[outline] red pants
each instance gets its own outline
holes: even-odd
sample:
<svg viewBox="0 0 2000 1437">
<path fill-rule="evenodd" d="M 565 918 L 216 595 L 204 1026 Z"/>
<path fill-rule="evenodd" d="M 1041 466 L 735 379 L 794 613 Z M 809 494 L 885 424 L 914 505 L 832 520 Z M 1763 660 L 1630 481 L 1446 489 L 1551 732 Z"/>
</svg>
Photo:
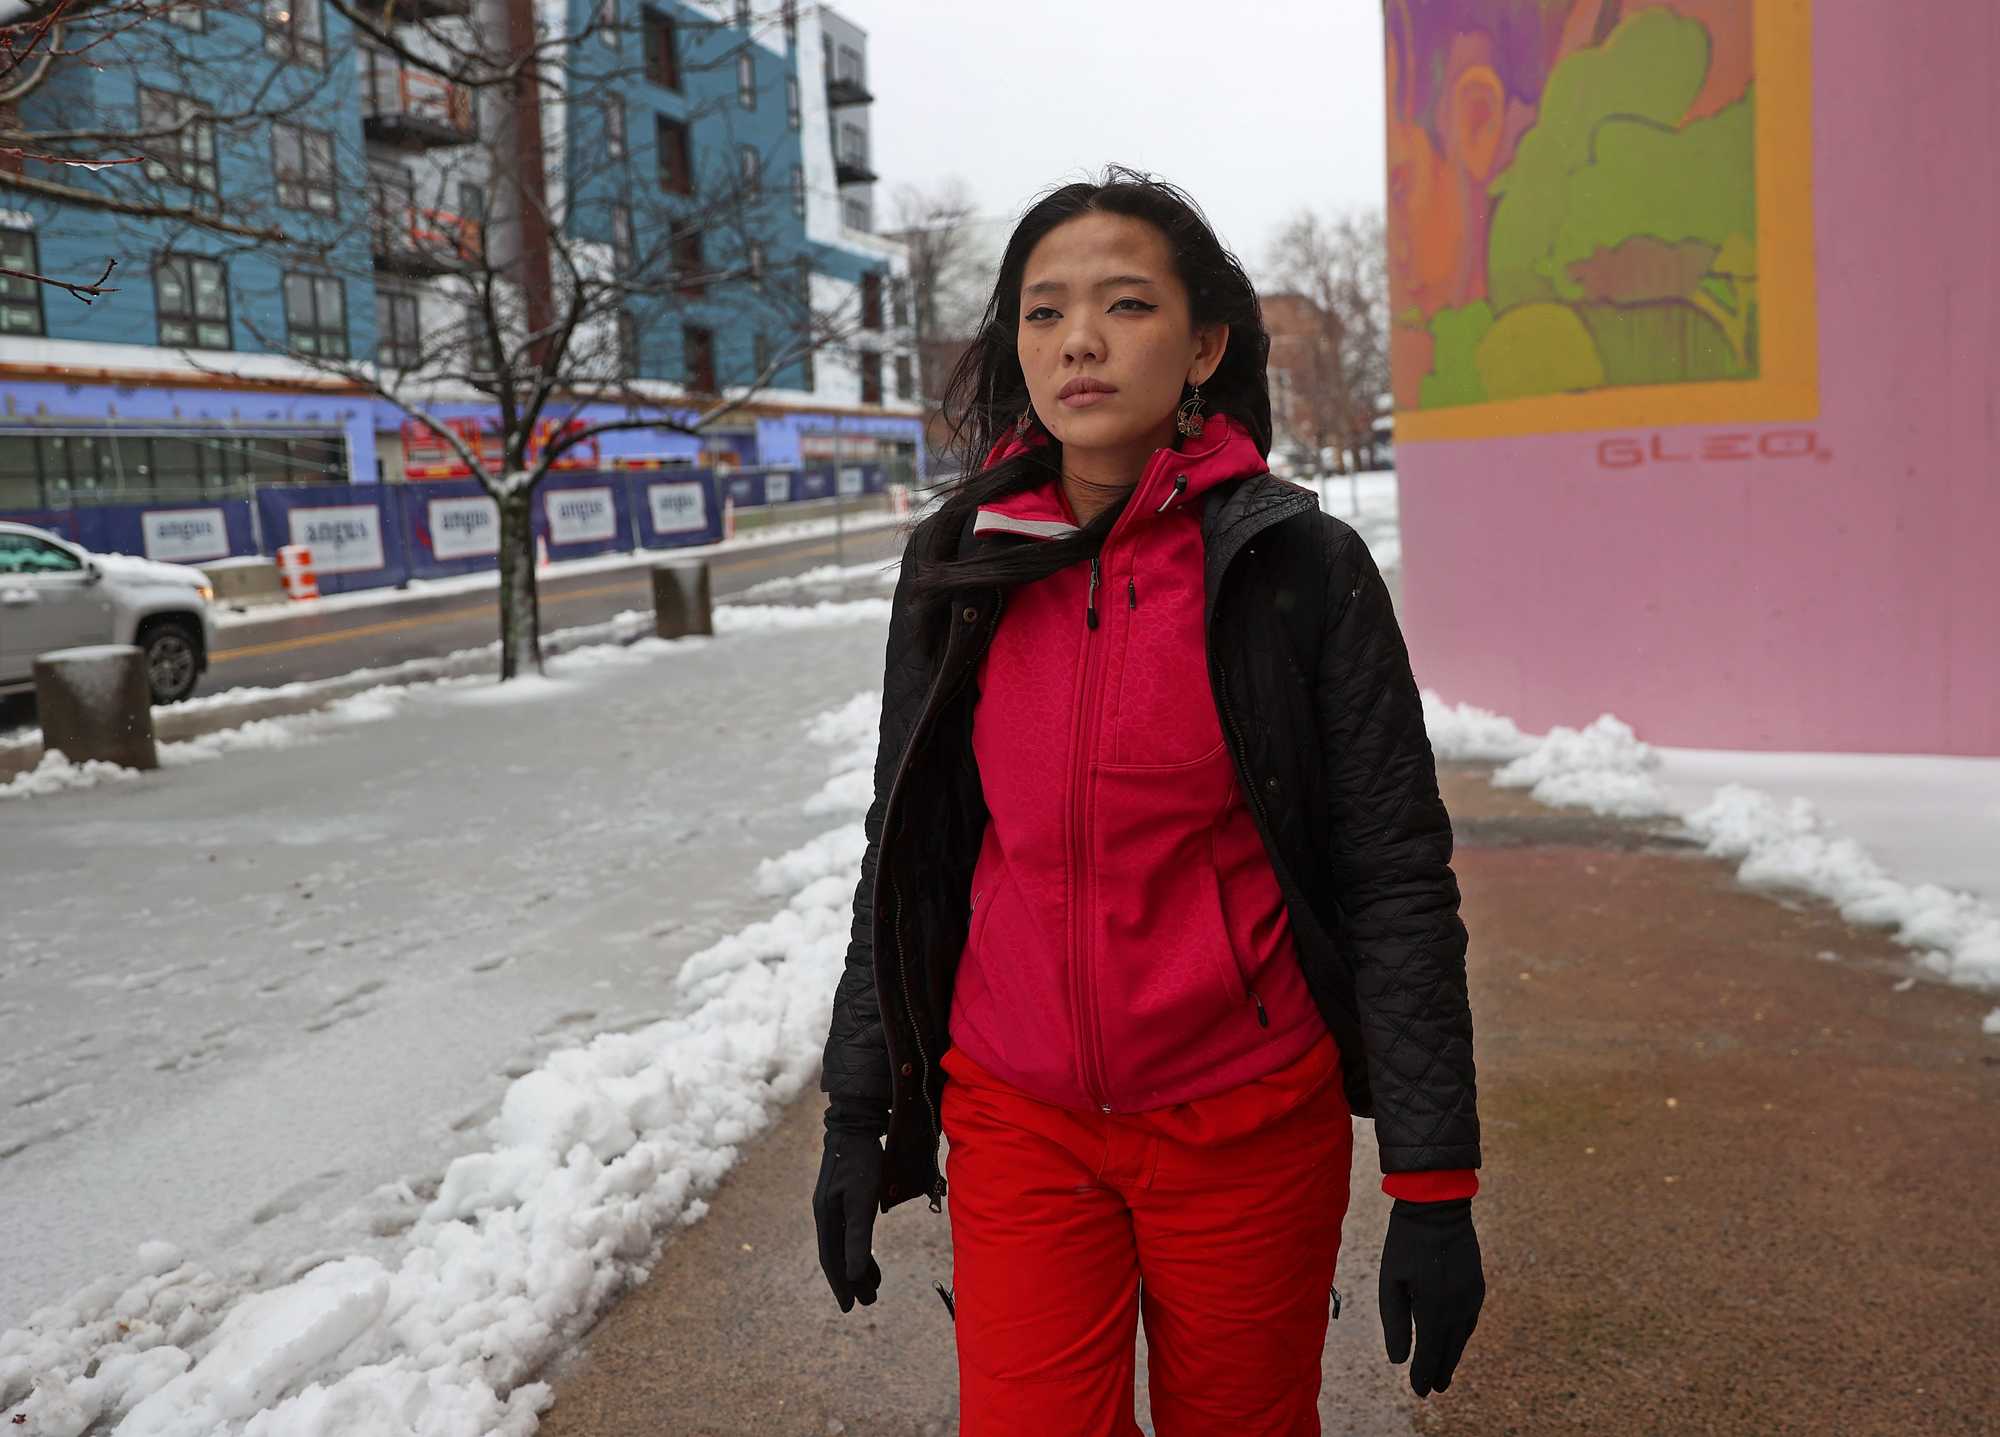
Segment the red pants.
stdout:
<svg viewBox="0 0 2000 1437">
<path fill-rule="evenodd" d="M 1289 1068 L 1212 1098 L 1146 1113 L 1107 1115 L 1040 1104 L 980 1069 L 955 1048 L 947 1052 L 941 1118 L 947 1139 L 962 1437 L 1139 1437 L 1133 1408 L 1136 1322 L 1143 1315 L 1148 1346 L 1151 1405 L 1157 1437 L 1316 1437 L 1322 1357 L 1342 1221 L 1348 1201 L 1353 1130 L 1330 1037 Z"/>
</svg>

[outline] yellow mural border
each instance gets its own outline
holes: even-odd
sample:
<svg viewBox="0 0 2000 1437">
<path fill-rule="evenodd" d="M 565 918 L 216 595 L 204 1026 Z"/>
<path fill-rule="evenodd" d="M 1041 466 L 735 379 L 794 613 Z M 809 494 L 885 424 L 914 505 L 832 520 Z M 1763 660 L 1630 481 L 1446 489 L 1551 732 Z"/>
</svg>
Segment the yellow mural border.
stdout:
<svg viewBox="0 0 2000 1437">
<path fill-rule="evenodd" d="M 1750 380 L 1634 386 L 1423 410 L 1397 410 L 1397 441 L 1447 440 L 1608 429 L 1813 420 L 1819 414 L 1817 296 L 1813 237 L 1811 0 L 1753 0 L 1753 41 L 1757 103 L 1755 145 L 1760 324 L 1760 376 Z"/>
</svg>

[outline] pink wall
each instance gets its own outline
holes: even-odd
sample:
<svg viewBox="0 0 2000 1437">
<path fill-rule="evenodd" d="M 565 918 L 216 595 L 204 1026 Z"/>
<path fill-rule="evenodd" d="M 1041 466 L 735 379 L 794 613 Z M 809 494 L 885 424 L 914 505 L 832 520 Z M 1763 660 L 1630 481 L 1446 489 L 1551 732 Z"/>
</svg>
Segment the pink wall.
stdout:
<svg viewBox="0 0 2000 1437">
<path fill-rule="evenodd" d="M 1814 194 L 1819 304 L 1820 418 L 1811 424 L 1679 428 L 1404 444 L 1398 448 L 1405 563 L 1403 618 L 1419 680 L 1448 698 L 1494 708 L 1534 731 L 1615 711 L 1649 741 L 1686 746 L 2000 755 L 2000 125 L 2000 23 L 1987 0 L 1948 0 L 1916 6 L 1821 0 L 1814 7 Z"/>
</svg>

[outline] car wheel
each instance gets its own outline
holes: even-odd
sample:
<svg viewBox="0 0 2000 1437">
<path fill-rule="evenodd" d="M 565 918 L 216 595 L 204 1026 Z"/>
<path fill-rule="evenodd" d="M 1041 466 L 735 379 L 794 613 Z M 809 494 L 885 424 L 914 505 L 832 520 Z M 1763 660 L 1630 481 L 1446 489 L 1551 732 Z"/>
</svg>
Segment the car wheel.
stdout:
<svg viewBox="0 0 2000 1437">
<path fill-rule="evenodd" d="M 141 641 L 146 663 L 153 700 L 156 704 L 168 704 L 181 701 L 191 695 L 200 675 L 197 641 L 191 629 L 176 620 L 152 626 Z"/>
</svg>

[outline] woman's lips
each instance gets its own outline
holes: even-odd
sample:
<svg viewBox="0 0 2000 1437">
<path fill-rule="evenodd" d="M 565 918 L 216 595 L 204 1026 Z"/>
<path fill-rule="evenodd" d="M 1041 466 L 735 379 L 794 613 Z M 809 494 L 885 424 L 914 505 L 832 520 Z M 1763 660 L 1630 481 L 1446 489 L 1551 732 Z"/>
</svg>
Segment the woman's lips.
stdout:
<svg viewBox="0 0 2000 1437">
<path fill-rule="evenodd" d="M 1063 397 L 1060 401 L 1065 407 L 1076 409 L 1089 407 L 1113 397 L 1116 391 L 1098 389 L 1080 392 Z"/>
</svg>

